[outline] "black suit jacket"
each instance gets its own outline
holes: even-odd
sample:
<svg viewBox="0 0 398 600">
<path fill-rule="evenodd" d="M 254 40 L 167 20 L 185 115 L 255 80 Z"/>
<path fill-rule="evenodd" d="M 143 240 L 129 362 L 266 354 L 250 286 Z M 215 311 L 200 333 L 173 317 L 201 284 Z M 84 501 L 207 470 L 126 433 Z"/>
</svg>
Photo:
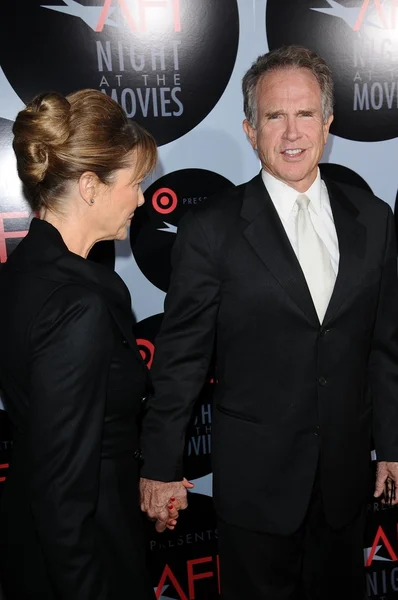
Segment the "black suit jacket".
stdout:
<svg viewBox="0 0 398 600">
<path fill-rule="evenodd" d="M 138 493 L 138 436 L 137 419 L 146 385 L 146 369 L 140 357 L 132 331 L 133 323 L 129 293 L 121 279 L 112 271 L 68 251 L 58 231 L 48 223 L 34 219 L 29 232 L 0 271 L 0 379 L 15 433 L 12 461 L 0 504 L 0 571 L 6 597 L 11 599 L 40 598 L 47 600 L 99 600 L 138 597 L 147 600 L 154 597 L 144 566 L 144 543 L 140 535 L 140 517 Z"/>
<path fill-rule="evenodd" d="M 398 294 L 393 216 L 388 205 L 365 191 L 326 181 L 341 253 L 336 285 L 321 327 L 303 273 L 276 211 L 259 175 L 246 184 L 229 190 L 192 214 L 180 225 L 173 253 L 173 272 L 151 373 L 155 390 L 144 425 L 143 435 L 144 463 L 143 476 L 161 480 L 180 480 L 185 430 L 193 404 L 204 381 L 215 341 L 218 383 L 214 398 L 212 451 L 214 475 L 214 497 L 219 515 L 230 523 L 257 530 L 289 534 L 299 526 L 308 505 L 318 461 L 326 515 L 331 525 L 338 527 L 349 521 L 364 501 L 369 485 L 370 445 L 372 430 L 379 460 L 398 461 Z"/>
</svg>

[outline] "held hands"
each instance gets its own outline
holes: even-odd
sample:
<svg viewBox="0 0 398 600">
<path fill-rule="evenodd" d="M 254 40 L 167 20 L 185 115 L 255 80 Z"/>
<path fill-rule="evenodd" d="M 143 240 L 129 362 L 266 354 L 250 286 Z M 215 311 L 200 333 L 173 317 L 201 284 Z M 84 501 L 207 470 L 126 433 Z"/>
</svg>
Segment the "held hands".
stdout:
<svg viewBox="0 0 398 600">
<path fill-rule="evenodd" d="M 374 495 L 377 499 L 384 494 L 384 496 L 381 500 L 382 504 L 398 505 L 398 462 L 393 462 L 381 461 L 377 463 L 376 482 Z"/>
<path fill-rule="evenodd" d="M 164 482 L 141 478 L 140 480 L 141 510 L 147 513 L 148 517 L 156 522 L 155 527 L 158 532 L 163 532 L 166 528 L 173 530 L 177 523 L 178 511 L 186 508 L 188 504 L 187 499 L 187 489 L 192 489 L 195 485 L 185 479 L 175 482 Z"/>
</svg>

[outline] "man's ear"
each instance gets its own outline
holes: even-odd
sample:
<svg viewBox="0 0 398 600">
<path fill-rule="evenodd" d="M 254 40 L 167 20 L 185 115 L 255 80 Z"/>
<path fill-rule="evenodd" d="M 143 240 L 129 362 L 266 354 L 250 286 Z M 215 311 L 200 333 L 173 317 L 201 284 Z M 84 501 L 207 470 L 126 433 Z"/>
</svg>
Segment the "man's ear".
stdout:
<svg viewBox="0 0 398 600">
<path fill-rule="evenodd" d="M 243 122 L 243 129 L 249 140 L 254 150 L 257 150 L 257 134 L 256 130 L 250 123 L 246 118 Z"/>
<path fill-rule="evenodd" d="M 90 171 L 86 171 L 80 176 L 79 181 L 79 192 L 81 197 L 87 204 L 91 206 L 95 203 L 95 199 L 98 188 L 99 181 L 98 176 L 94 173 Z"/>
</svg>

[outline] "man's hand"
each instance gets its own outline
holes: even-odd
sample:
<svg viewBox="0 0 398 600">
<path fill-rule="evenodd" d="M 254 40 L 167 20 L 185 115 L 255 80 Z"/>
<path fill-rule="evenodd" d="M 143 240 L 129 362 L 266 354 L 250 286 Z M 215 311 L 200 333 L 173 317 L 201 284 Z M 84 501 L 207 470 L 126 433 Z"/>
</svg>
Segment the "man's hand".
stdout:
<svg viewBox="0 0 398 600">
<path fill-rule="evenodd" d="M 381 461 L 377 463 L 376 482 L 374 495 L 377 499 L 384 493 L 387 488 L 390 493 L 388 494 L 391 498 L 391 504 L 394 505 L 398 504 L 398 462 L 393 462 Z M 383 498 L 380 502 L 386 503 L 387 498 Z"/>
<path fill-rule="evenodd" d="M 164 482 L 141 478 L 140 480 L 141 510 L 147 513 L 148 517 L 156 521 L 155 527 L 158 532 L 162 532 L 167 528 L 174 529 L 178 515 L 178 511 L 186 508 L 188 504 L 187 499 L 187 489 L 192 489 L 195 485 L 185 479 L 181 481 L 173 482 Z"/>
</svg>

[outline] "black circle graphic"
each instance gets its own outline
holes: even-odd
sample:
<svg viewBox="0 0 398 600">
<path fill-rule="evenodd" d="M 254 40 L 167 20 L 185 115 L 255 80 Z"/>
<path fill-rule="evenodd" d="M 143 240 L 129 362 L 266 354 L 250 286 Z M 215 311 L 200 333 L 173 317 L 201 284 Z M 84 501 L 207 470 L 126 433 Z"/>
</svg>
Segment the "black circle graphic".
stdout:
<svg viewBox="0 0 398 600">
<path fill-rule="evenodd" d="M 136 212 L 130 230 L 131 247 L 136 261 L 143 274 L 156 286 L 162 290 L 167 292 L 170 276 L 170 254 L 175 238 L 179 221 L 186 212 L 193 209 L 212 195 L 233 184 L 228 180 L 215 172 L 199 169 L 186 169 L 167 174 L 158 180 L 147 189 L 145 193 L 146 202 L 142 208 Z"/>
<path fill-rule="evenodd" d="M 331 179 L 332 180 L 341 183 L 347 184 L 353 186 L 358 187 L 371 193 L 373 192 L 369 184 L 357 173 L 351 169 L 342 165 L 337 164 L 333 163 L 321 163 L 319 166 L 321 175 Z"/>
<path fill-rule="evenodd" d="M 19 96 L 27 103 L 40 91 L 55 90 L 65 94 L 83 88 L 96 88 L 110 95 L 121 104 L 129 116 L 144 125 L 155 137 L 159 145 L 168 143 L 184 135 L 204 119 L 218 102 L 228 83 L 235 63 L 239 37 L 239 18 L 236 0 L 168 0 L 155 4 L 145 0 L 67 0 L 21 0 L 9 3 L 0 38 L 0 54 L 3 68 L 7 78 Z"/>
<path fill-rule="evenodd" d="M 398 85 L 397 81 L 398 41 L 398 21 L 395 17 L 395 8 L 392 0 L 379 0 L 372 2 L 365 0 L 340 0 L 336 2 L 325 0 L 311 0 L 307 2 L 268 0 L 266 15 L 267 36 L 270 49 L 289 44 L 299 44 L 314 50 L 323 57 L 332 69 L 335 86 L 335 118 L 330 132 L 344 138 L 356 141 L 379 141 L 395 138 L 398 134 Z"/>
</svg>

